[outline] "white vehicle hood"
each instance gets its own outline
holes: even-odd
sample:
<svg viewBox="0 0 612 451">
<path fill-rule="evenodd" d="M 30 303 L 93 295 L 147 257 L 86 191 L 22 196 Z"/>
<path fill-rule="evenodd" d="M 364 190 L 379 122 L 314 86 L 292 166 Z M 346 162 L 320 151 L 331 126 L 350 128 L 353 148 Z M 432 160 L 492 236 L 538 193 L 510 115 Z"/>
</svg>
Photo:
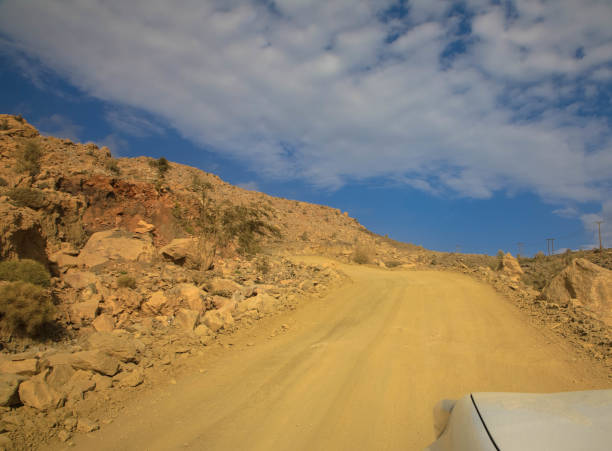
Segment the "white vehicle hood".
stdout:
<svg viewBox="0 0 612 451">
<path fill-rule="evenodd" d="M 479 413 L 492 439 L 499 450 L 504 451 L 552 450 L 559 451 L 572 450 L 609 451 L 612 447 L 612 390 L 589 391 L 547 394 L 497 393 L 473 393 L 472 396 Z"/>
</svg>

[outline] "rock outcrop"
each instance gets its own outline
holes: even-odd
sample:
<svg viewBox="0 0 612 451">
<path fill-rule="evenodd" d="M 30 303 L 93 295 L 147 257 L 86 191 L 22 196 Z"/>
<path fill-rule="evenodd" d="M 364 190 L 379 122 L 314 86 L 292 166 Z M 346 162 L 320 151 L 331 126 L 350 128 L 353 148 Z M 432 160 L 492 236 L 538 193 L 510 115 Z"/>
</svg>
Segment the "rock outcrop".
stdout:
<svg viewBox="0 0 612 451">
<path fill-rule="evenodd" d="M 549 301 L 557 303 L 567 303 L 572 300 L 577 300 L 586 308 L 592 311 L 608 325 L 612 326 L 612 271 L 608 270 L 590 262 L 585 259 L 580 258 L 573 260 L 571 264 L 555 277 L 545 289 L 543 293 Z"/>
</svg>

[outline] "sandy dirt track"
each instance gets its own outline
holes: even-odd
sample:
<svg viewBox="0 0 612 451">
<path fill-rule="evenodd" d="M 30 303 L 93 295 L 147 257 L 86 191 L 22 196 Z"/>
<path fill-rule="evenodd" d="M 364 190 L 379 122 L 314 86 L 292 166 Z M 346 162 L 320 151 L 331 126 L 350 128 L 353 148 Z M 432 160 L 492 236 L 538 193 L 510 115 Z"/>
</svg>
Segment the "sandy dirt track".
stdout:
<svg viewBox="0 0 612 451">
<path fill-rule="evenodd" d="M 341 267 L 354 281 L 334 291 L 325 299 L 315 300 L 277 318 L 257 331 L 236 336 L 231 350 L 201 364 L 207 369 L 202 373 L 196 370 L 176 382 L 148 393 L 98 433 L 74 438 L 78 450 L 413 450 L 422 449 L 434 439 L 431 414 L 434 403 L 443 398 L 457 398 L 472 391 L 504 391 L 547 392 L 612 387 L 604 369 L 595 362 L 585 360 L 549 332 L 531 327 L 523 314 L 487 286 L 468 277 L 455 273 L 390 271 L 353 265 Z M 289 331 L 270 338 L 270 330 L 284 322 Z"/>
</svg>

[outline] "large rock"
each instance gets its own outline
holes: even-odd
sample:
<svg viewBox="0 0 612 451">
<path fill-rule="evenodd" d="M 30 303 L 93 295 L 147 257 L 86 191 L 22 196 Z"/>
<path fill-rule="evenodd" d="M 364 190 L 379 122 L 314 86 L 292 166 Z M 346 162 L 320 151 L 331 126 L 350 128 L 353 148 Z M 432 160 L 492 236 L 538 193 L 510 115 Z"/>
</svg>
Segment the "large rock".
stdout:
<svg viewBox="0 0 612 451">
<path fill-rule="evenodd" d="M 97 332 L 88 336 L 86 340 L 86 345 L 87 349 L 100 351 L 110 356 L 112 356 L 124 362 L 138 362 L 138 349 L 136 344 L 131 337 L 107 332 Z"/>
<path fill-rule="evenodd" d="M 276 310 L 279 301 L 275 298 L 265 293 L 261 293 L 256 296 L 246 299 L 238 304 L 235 310 L 237 316 L 241 316 L 243 314 L 249 311 L 256 311 L 261 314 L 266 314 L 274 312 Z"/>
<path fill-rule="evenodd" d="M 0 374 L 0 406 L 8 407 L 20 404 L 20 399 L 18 393 L 19 385 L 23 382 L 25 378 L 21 376 L 14 374 Z"/>
<path fill-rule="evenodd" d="M 63 277 L 64 281 L 73 288 L 78 289 L 76 290 L 82 289 L 91 285 L 95 286 L 100 282 L 97 276 L 91 272 L 87 271 L 81 271 L 74 269 L 69 269 Z"/>
<path fill-rule="evenodd" d="M 181 283 L 172 290 L 172 296 L 175 304 L 179 307 L 181 307 L 196 311 L 202 314 L 205 310 L 205 305 L 206 293 L 195 285 L 188 283 Z"/>
<path fill-rule="evenodd" d="M 102 264 L 112 260 L 115 261 L 128 261 L 151 262 L 155 254 L 155 250 L 150 236 L 117 230 L 108 230 L 106 231 L 94 233 L 90 238 L 85 246 L 81 251 L 78 258 L 80 263 L 85 266 L 90 267 Z"/>
<path fill-rule="evenodd" d="M 193 331 L 200 317 L 200 312 L 188 309 L 179 309 L 175 316 L 174 321 L 176 326 L 181 329 L 189 332 Z"/>
<path fill-rule="evenodd" d="M 29 380 L 22 382 L 19 387 L 19 396 L 21 401 L 24 405 L 32 407 L 39 410 L 46 410 L 59 407 L 63 404 L 64 398 L 60 393 L 51 387 L 41 378 L 33 378 Z"/>
<path fill-rule="evenodd" d="M 33 358 L 19 359 L 15 360 L 7 358 L 0 361 L 0 373 L 13 374 L 25 376 L 31 376 L 37 374 L 39 371 L 39 363 L 38 359 Z"/>
<path fill-rule="evenodd" d="M 167 245 L 160 249 L 161 255 L 168 260 L 173 262 L 178 265 L 185 266 L 191 268 L 206 270 L 211 269 L 213 264 L 214 250 L 211 245 L 196 238 L 178 238 L 173 240 Z"/>
<path fill-rule="evenodd" d="M 144 298 L 137 292 L 128 288 L 119 288 L 104 302 L 111 307 L 113 315 L 118 315 L 124 312 L 131 313 L 140 309 Z"/>
<path fill-rule="evenodd" d="M 99 307 L 99 298 L 95 298 L 90 300 L 76 303 L 71 305 L 69 309 L 70 319 L 73 324 L 79 325 L 83 325 L 91 323 L 95 318 L 97 314 Z"/>
<path fill-rule="evenodd" d="M 547 299 L 553 302 L 566 303 L 572 299 L 576 299 L 587 308 L 596 314 L 596 316 L 607 324 L 612 326 L 612 271 L 592 263 L 585 259 L 577 258 L 550 282 L 543 292 Z"/>
<path fill-rule="evenodd" d="M 119 370 L 120 363 L 118 359 L 103 352 L 98 350 L 90 350 L 88 351 L 83 351 L 72 354 L 70 358 L 70 364 L 75 368 L 90 371 L 94 371 L 109 376 L 114 376 Z"/>
<path fill-rule="evenodd" d="M 230 312 L 225 311 L 215 310 L 210 310 L 205 313 L 202 323 L 203 322 L 211 331 L 216 332 L 221 329 L 228 329 L 234 324 L 234 320 Z"/>
<path fill-rule="evenodd" d="M 53 367 L 51 372 L 46 376 L 46 382 L 53 388 L 59 392 L 64 390 L 68 383 L 76 372 L 74 368 L 69 364 L 65 363 L 63 364 L 57 364 Z"/>
<path fill-rule="evenodd" d="M 92 325 L 96 331 L 101 332 L 111 332 L 114 330 L 115 322 L 114 318 L 108 314 L 102 314 L 96 318 L 92 323 Z"/>
<path fill-rule="evenodd" d="M 212 292 L 222 292 L 232 294 L 237 291 L 241 291 L 243 288 L 243 286 L 229 279 L 219 278 L 215 278 L 210 281 L 210 287 Z"/>
<path fill-rule="evenodd" d="M 523 273 L 523 271 L 518 261 L 509 252 L 504 254 L 502 258 L 500 271 L 506 275 L 510 278 L 514 280 L 518 281 Z"/>
<path fill-rule="evenodd" d="M 156 291 L 151 295 L 147 301 L 142 304 L 142 311 L 149 314 L 154 315 L 162 315 L 167 313 L 170 306 L 170 301 L 163 291 Z"/>
</svg>

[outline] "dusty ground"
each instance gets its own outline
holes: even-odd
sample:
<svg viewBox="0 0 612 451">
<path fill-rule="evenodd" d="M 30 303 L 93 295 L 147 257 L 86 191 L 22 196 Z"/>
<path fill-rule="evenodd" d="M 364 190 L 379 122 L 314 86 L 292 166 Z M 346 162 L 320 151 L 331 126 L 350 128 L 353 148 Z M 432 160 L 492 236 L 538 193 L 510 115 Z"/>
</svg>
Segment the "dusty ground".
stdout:
<svg viewBox="0 0 612 451">
<path fill-rule="evenodd" d="M 551 332 L 529 325 L 524 314 L 488 286 L 461 274 L 433 271 L 392 271 L 353 265 L 341 267 L 354 280 L 322 299 L 303 304 L 297 310 L 267 319 L 257 326 L 226 338 L 225 346 L 190 360 L 176 380 L 160 378 L 156 388 L 142 392 L 128 403 L 124 410 L 98 432 L 74 437 L 71 444 L 57 444 L 50 449 L 117 450 L 145 449 L 150 450 L 188 449 L 230 450 L 421 449 L 433 440 L 431 409 L 440 398 L 455 398 L 471 391 L 503 391 L 548 392 L 612 387 L 608 371 L 598 362 L 585 359 Z"/>
</svg>

